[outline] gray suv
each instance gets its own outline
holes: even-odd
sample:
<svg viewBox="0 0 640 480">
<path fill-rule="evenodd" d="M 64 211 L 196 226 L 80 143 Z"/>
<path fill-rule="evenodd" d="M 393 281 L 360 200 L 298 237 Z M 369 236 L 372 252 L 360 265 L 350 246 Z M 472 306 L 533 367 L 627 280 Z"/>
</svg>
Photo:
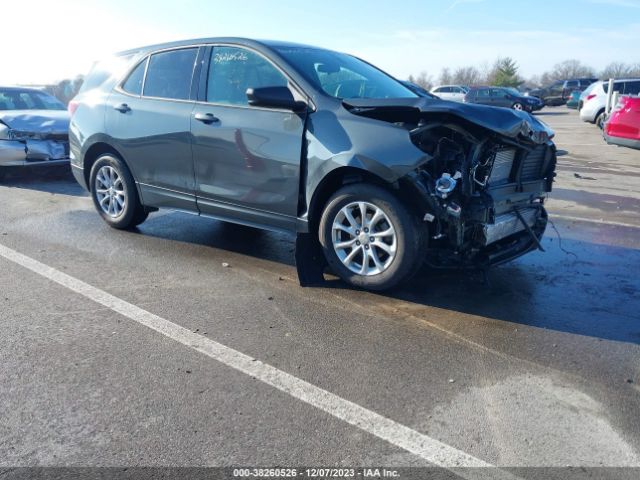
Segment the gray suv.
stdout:
<svg viewBox="0 0 640 480">
<path fill-rule="evenodd" d="M 71 103 L 70 145 L 72 170 L 78 182 L 90 191 L 97 211 L 110 226 L 123 229 L 136 227 L 158 208 L 170 208 L 261 228 L 296 232 L 312 262 L 325 263 L 350 285 L 376 290 L 387 289 L 410 277 L 425 261 L 434 266 L 485 268 L 517 257 L 537 247 L 546 225 L 545 198 L 551 187 L 556 157 L 550 129 L 527 113 L 421 97 L 384 72 L 353 56 L 303 45 L 232 38 L 211 38 L 152 46 L 124 52 L 95 65 L 78 96 Z"/>
</svg>

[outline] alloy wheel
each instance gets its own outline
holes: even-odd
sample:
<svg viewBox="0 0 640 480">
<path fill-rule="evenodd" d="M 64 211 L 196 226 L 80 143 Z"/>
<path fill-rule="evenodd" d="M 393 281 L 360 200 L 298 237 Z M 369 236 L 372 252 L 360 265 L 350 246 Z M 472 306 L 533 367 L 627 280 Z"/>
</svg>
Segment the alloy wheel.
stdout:
<svg viewBox="0 0 640 480">
<path fill-rule="evenodd" d="M 99 169 L 96 176 L 95 183 L 95 193 L 99 204 L 104 213 L 113 218 L 117 218 L 123 213 L 126 206 L 126 193 L 123 181 L 121 176 L 117 170 L 111 166 L 105 165 Z"/>
<path fill-rule="evenodd" d="M 338 211 L 332 225 L 332 242 L 334 250 L 343 265 L 356 274 L 367 276 L 377 275 L 387 270 L 395 258 L 397 249 L 397 236 L 395 228 L 386 213 L 380 208 L 370 203 L 361 201 L 349 203 Z"/>
</svg>

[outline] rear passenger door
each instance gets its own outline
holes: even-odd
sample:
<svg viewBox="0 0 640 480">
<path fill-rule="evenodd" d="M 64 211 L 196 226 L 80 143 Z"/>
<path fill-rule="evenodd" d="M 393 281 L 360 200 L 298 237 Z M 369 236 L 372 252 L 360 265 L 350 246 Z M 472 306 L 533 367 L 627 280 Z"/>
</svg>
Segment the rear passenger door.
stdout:
<svg viewBox="0 0 640 480">
<path fill-rule="evenodd" d="M 190 118 L 195 104 L 193 79 L 199 53 L 199 47 L 187 47 L 158 52 L 151 55 L 139 63 L 109 97 L 106 113 L 106 130 L 113 139 L 114 146 L 119 150 L 139 185 L 145 205 L 192 210 L 196 209 L 194 172 L 191 145 Z"/>
</svg>

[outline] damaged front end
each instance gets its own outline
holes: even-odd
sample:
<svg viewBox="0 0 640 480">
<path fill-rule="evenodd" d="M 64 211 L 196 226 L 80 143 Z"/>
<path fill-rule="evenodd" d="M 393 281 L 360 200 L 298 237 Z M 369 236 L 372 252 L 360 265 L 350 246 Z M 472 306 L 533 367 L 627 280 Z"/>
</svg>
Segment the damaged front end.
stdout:
<svg viewBox="0 0 640 480">
<path fill-rule="evenodd" d="M 392 122 L 409 130 L 412 143 L 429 155 L 429 160 L 408 172 L 401 180 L 403 186 L 414 191 L 413 199 L 419 203 L 430 239 L 426 262 L 435 267 L 465 267 L 484 268 L 506 262 L 537 248 L 542 249 L 540 241 L 548 222 L 544 202 L 552 187 L 556 162 L 556 150 L 552 140 L 553 132 L 528 114 L 495 107 L 459 106 L 437 101 L 424 101 L 417 106 L 381 107 L 351 106 L 354 113 Z"/>
<path fill-rule="evenodd" d="M 20 128 L 34 125 L 28 125 L 16 124 L 0 119 L 0 167 L 11 166 L 23 166 L 27 165 L 69 163 L 69 147 L 68 132 L 66 128 L 44 128 L 40 130 L 34 130 L 30 128 Z"/>
</svg>

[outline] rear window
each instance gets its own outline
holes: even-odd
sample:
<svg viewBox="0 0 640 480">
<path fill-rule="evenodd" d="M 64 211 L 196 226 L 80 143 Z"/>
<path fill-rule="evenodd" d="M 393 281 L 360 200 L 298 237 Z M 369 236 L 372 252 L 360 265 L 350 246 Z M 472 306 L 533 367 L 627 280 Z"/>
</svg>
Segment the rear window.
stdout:
<svg viewBox="0 0 640 480">
<path fill-rule="evenodd" d="M 151 56 L 149 60 L 143 94 L 145 96 L 172 99 L 185 100 L 189 99 L 193 72 L 198 50 L 197 48 L 188 48 L 158 53 Z"/>
</svg>

